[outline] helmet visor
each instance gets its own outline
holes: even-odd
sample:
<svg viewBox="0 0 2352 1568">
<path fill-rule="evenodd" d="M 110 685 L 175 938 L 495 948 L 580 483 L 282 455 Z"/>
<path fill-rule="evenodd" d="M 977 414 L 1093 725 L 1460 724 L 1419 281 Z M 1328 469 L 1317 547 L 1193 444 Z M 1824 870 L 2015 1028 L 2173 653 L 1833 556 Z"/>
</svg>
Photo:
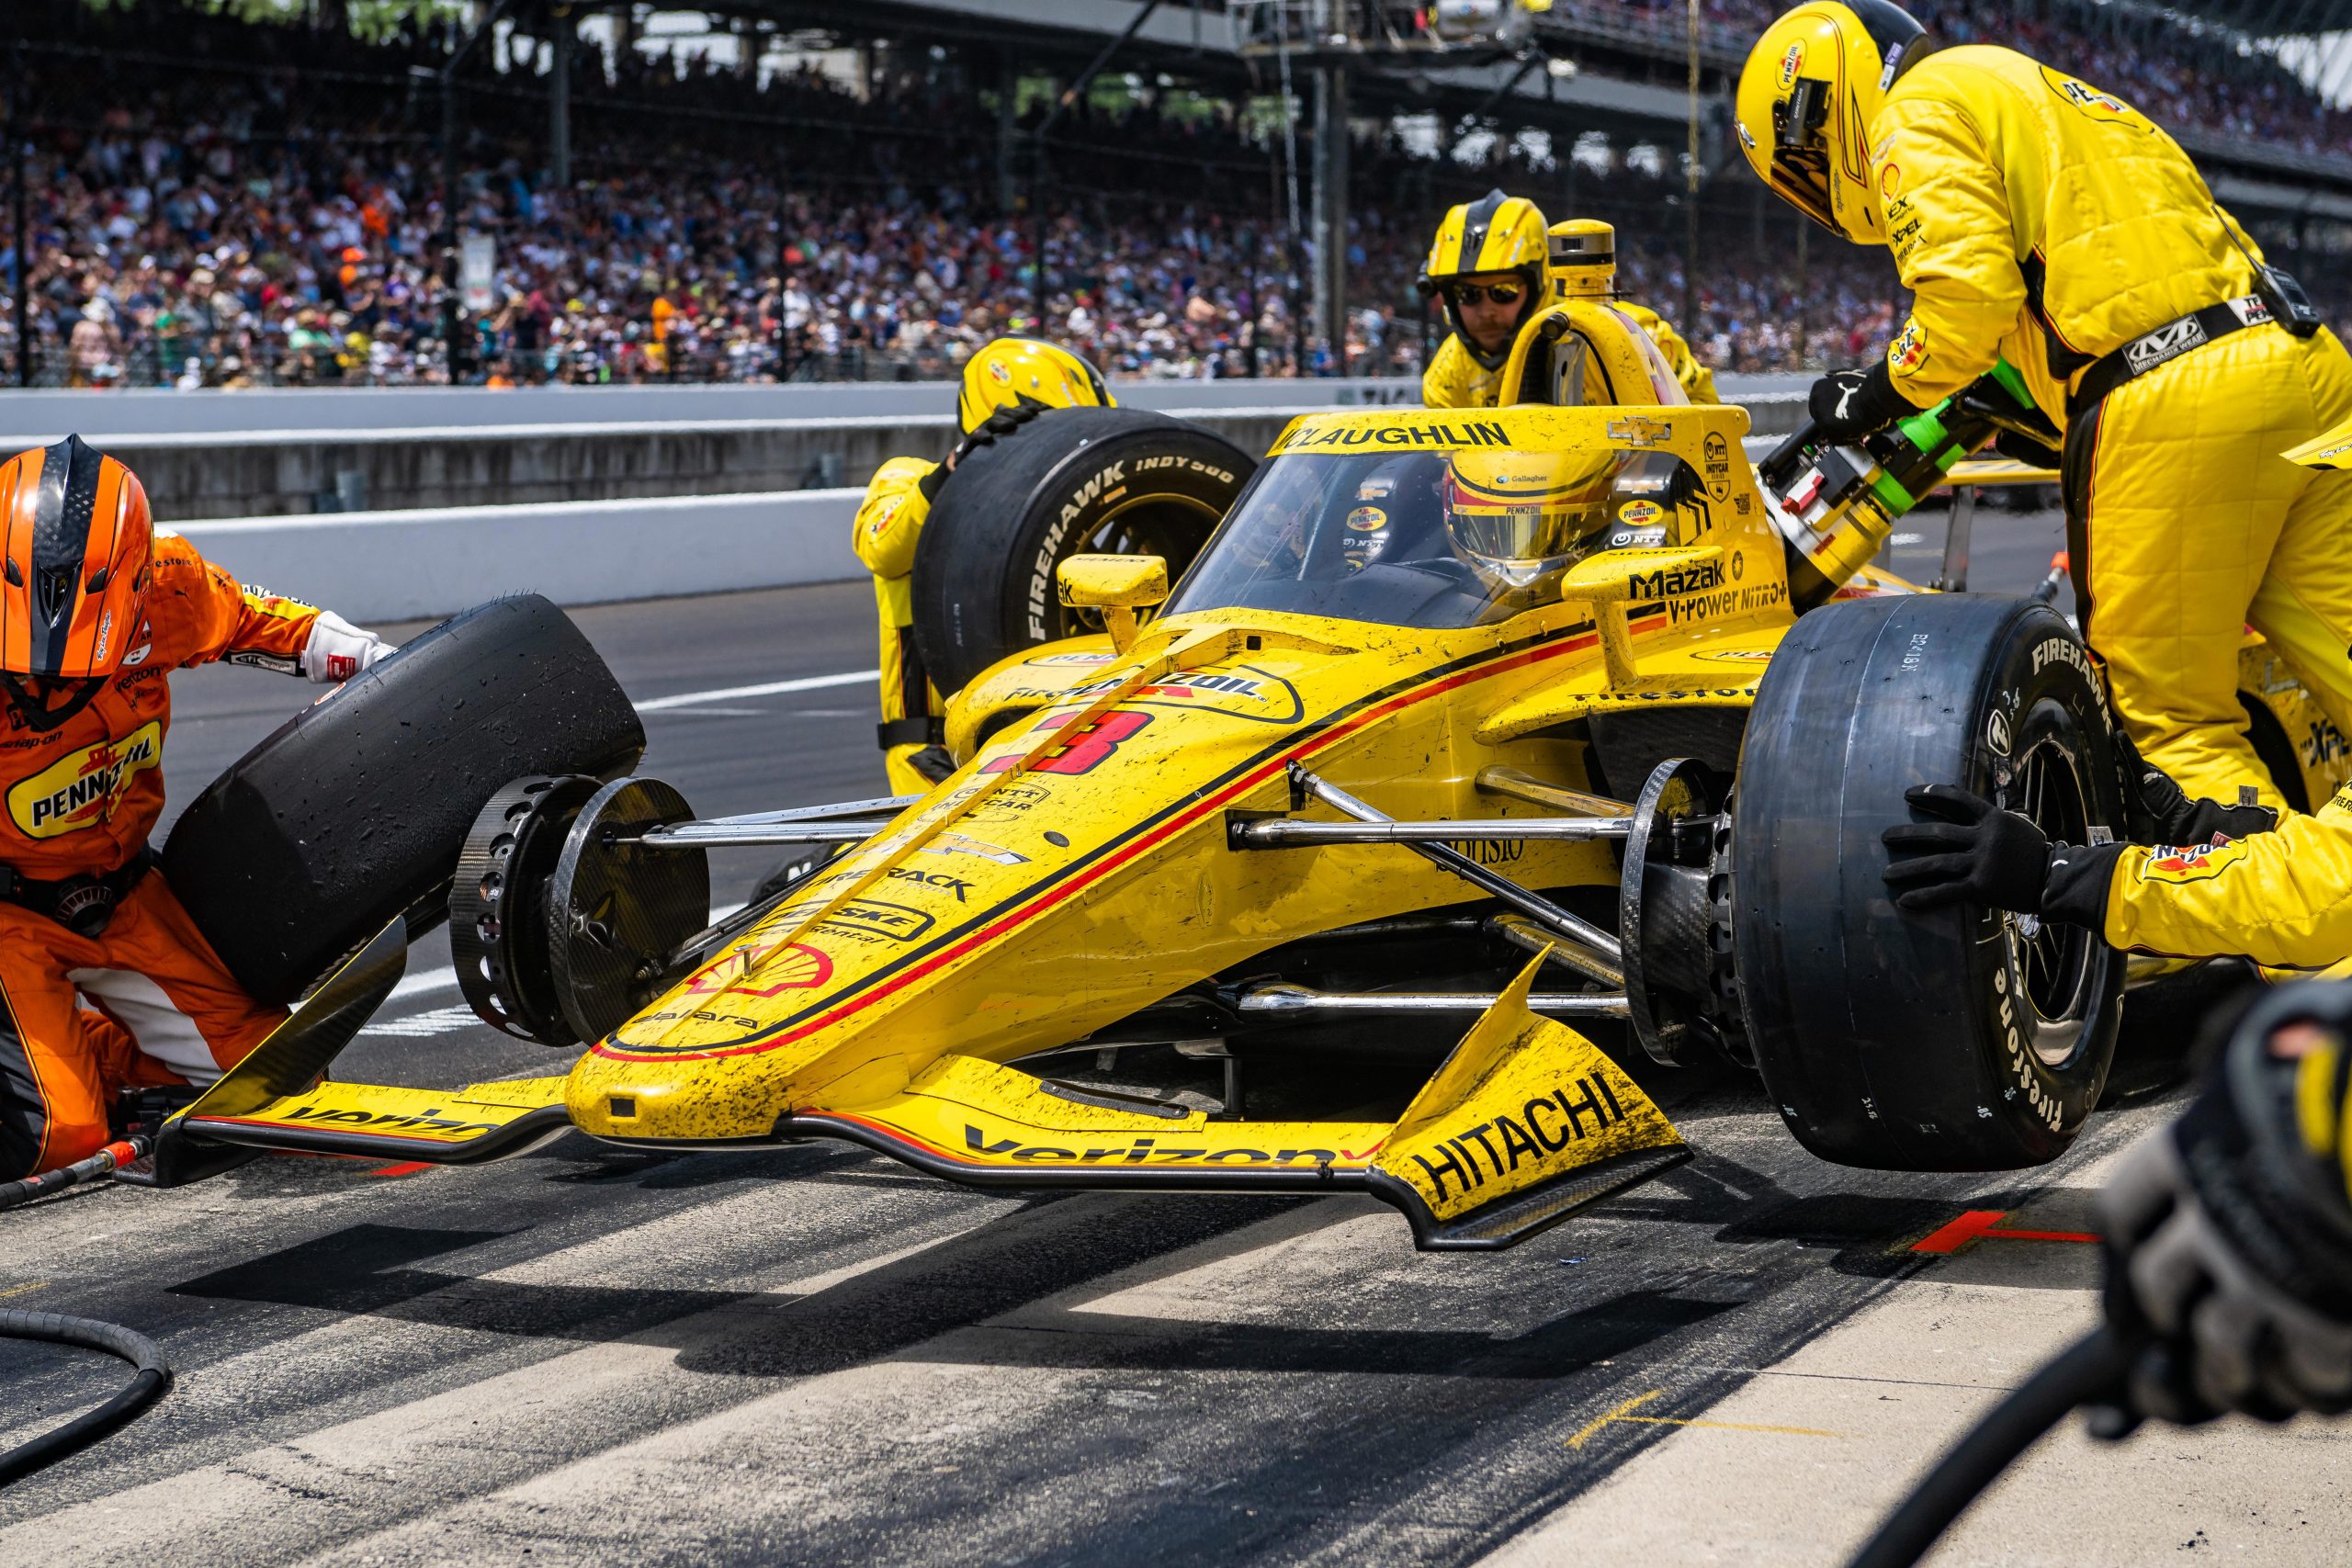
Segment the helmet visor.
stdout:
<svg viewBox="0 0 2352 1568">
<path fill-rule="evenodd" d="M 1829 106 L 1826 84 L 1816 78 L 1799 77 L 1789 97 L 1775 104 L 1773 111 L 1773 145 L 1768 180 L 1778 194 L 1826 228 L 1838 230 L 1832 203 L 1829 150 L 1826 131 Z"/>
<path fill-rule="evenodd" d="M 1446 523 L 1458 555 L 1499 585 L 1521 589 L 1572 564 L 1604 526 L 1610 479 L 1622 461 L 1622 454 L 1606 453 L 1600 463 L 1548 453 L 1512 453 L 1501 455 L 1459 455 L 1451 465 L 1443 492 Z"/>
</svg>

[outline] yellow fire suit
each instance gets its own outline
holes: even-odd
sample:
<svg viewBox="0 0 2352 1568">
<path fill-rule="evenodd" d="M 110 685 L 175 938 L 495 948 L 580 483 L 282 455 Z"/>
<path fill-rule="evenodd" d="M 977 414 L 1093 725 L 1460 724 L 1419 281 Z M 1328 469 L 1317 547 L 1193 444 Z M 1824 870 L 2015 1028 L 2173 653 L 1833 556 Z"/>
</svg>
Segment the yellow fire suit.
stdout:
<svg viewBox="0 0 2352 1568">
<path fill-rule="evenodd" d="M 1424 405 L 1430 408 L 1486 408 L 1495 406 L 1500 389 L 1501 368 L 1487 370 L 1457 333 L 1449 333 L 1423 374 Z M 1611 299 L 1608 303 L 1634 321 L 1656 344 L 1692 402 L 1713 403 L 1719 400 L 1710 368 L 1697 361 L 1687 344 L 1671 325 L 1649 309 L 1624 299 Z"/>
<path fill-rule="evenodd" d="M 2119 713 L 2143 754 L 2196 796 L 2231 800 L 2248 783 L 2272 806 L 2283 805 L 2247 741 L 2234 682 L 2241 628 L 2250 622 L 2281 650 L 2340 728 L 2352 721 L 2352 475 L 2314 476 L 2278 456 L 2352 412 L 2352 361 L 2330 332 L 2300 341 L 2274 323 L 2251 326 L 2188 348 L 2082 410 L 2066 406 L 2086 367 L 2132 340 L 2202 309 L 2253 295 L 2252 241 L 2220 211 L 2193 164 L 2168 135 L 2120 99 L 2005 48 L 1963 45 L 1929 55 L 1894 83 L 1869 132 L 1889 244 L 1916 306 L 1887 355 L 1894 389 L 1923 407 L 1968 384 L 2003 356 L 2024 372 L 2039 405 L 2066 429 L 2064 476 L 2072 560 L 2085 633 L 2108 664 Z"/>
<path fill-rule="evenodd" d="M 944 707 L 923 670 L 911 637 L 911 575 L 917 542 L 931 503 L 920 487 L 941 465 L 903 456 L 887 460 L 873 475 L 854 521 L 854 548 L 873 576 L 878 611 L 881 736 L 890 792 L 897 795 L 926 793 L 932 782 L 914 767 L 911 759 L 932 742 Z"/>
<path fill-rule="evenodd" d="M 2343 964 L 2352 954 L 2352 786 L 2346 787 L 2312 817 L 2286 816 L 2275 830 L 2206 847 L 2127 847 L 2116 862 L 2109 886 L 2102 933 L 2111 945 L 2187 956 L 2235 953 L 2278 968 L 2323 969 Z"/>
</svg>

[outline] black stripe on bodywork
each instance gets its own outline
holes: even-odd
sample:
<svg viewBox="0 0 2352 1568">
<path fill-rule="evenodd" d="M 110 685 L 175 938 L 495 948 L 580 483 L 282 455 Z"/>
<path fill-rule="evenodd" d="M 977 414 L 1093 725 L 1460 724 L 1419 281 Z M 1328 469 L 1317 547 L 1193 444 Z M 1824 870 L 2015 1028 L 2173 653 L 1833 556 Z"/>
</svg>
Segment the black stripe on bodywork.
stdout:
<svg viewBox="0 0 2352 1568">
<path fill-rule="evenodd" d="M 1594 624 L 1588 620 L 1443 663 L 1383 686 L 1280 738 L 1091 851 L 999 903 L 980 910 L 908 953 L 860 977 L 854 986 L 815 1002 L 752 1033 L 722 1044 L 672 1048 L 602 1041 L 630 1057 L 689 1056 L 740 1049 L 792 1029 L 816 1016 L 838 1007 L 1014 909 L 1046 895 L 1057 885 L 1122 849 L 1127 842 L 1283 752 L 1306 749 L 1308 741 L 1365 708 L 1485 662 L 1502 660 L 1538 646 L 1590 633 Z M 1663 613 L 1662 604 L 1647 613 Z"/>
<path fill-rule="evenodd" d="M 48 1130 L 48 1109 L 30 1060 L 28 1046 L 6 992 L 5 982 L 0 982 L 0 1180 L 18 1179 L 35 1175 Z"/>
<path fill-rule="evenodd" d="M 37 494 L 28 597 L 29 604 L 29 673 L 54 676 L 63 668 L 64 638 L 81 594 L 84 560 L 98 484 L 102 456 L 74 434 L 45 449 Z"/>
</svg>

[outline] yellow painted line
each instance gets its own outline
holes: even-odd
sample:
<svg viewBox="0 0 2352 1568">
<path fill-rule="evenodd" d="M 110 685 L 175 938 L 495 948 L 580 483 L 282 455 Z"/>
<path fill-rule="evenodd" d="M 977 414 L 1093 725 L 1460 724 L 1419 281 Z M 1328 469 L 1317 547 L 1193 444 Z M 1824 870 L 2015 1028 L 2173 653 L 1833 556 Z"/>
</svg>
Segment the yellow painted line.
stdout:
<svg viewBox="0 0 2352 1568">
<path fill-rule="evenodd" d="M 1579 1450 L 1606 1426 L 1615 1423 L 1640 1424 L 1707 1428 L 1771 1434 L 1842 1438 L 1849 1435 L 1823 1429 L 1787 1426 L 1736 1423 L 1693 1418 L 1657 1417 L 1632 1414 L 1638 1408 L 1663 1394 L 1663 1389 L 1653 1389 L 1624 1402 L 1589 1422 L 1565 1443 L 1567 1450 Z"/>
<path fill-rule="evenodd" d="M 1633 1411 L 1663 1394 L 1664 1389 L 1653 1389 L 1622 1404 L 1590 1422 L 1566 1441 L 1566 1448 L 1578 1450 L 1602 1428 L 1611 1422 L 1623 1419 Z"/>
<path fill-rule="evenodd" d="M 35 1281 L 20 1285 L 0 1289 L 0 1299 L 24 1294 L 43 1288 L 46 1281 Z"/>
</svg>

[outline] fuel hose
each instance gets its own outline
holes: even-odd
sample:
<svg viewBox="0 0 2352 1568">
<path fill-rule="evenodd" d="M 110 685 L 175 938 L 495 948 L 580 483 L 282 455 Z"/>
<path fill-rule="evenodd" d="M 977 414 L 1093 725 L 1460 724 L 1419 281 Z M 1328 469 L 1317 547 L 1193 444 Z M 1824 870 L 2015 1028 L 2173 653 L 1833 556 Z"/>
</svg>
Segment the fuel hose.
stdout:
<svg viewBox="0 0 2352 1568">
<path fill-rule="evenodd" d="M 0 1337 L 64 1345 L 116 1355 L 135 1368 L 132 1379 L 104 1404 L 0 1455 L 0 1487 L 11 1483 L 75 1452 L 128 1423 L 157 1400 L 169 1388 L 173 1374 L 155 1342 L 125 1327 L 102 1321 L 48 1313 L 0 1309 Z M 0 1186 L 0 1209 L 12 1208 L 106 1174 L 148 1152 L 149 1141 L 140 1135 L 112 1145 L 82 1162 Z"/>
<path fill-rule="evenodd" d="M 2123 1382 L 2131 1354 L 2121 1340 L 2104 1325 L 2083 1337 L 2008 1395 L 1939 1460 L 1849 1562 L 1848 1568 L 1912 1568 L 1971 1505 L 2014 1461 L 2076 1406 L 2112 1396 Z"/>
</svg>

